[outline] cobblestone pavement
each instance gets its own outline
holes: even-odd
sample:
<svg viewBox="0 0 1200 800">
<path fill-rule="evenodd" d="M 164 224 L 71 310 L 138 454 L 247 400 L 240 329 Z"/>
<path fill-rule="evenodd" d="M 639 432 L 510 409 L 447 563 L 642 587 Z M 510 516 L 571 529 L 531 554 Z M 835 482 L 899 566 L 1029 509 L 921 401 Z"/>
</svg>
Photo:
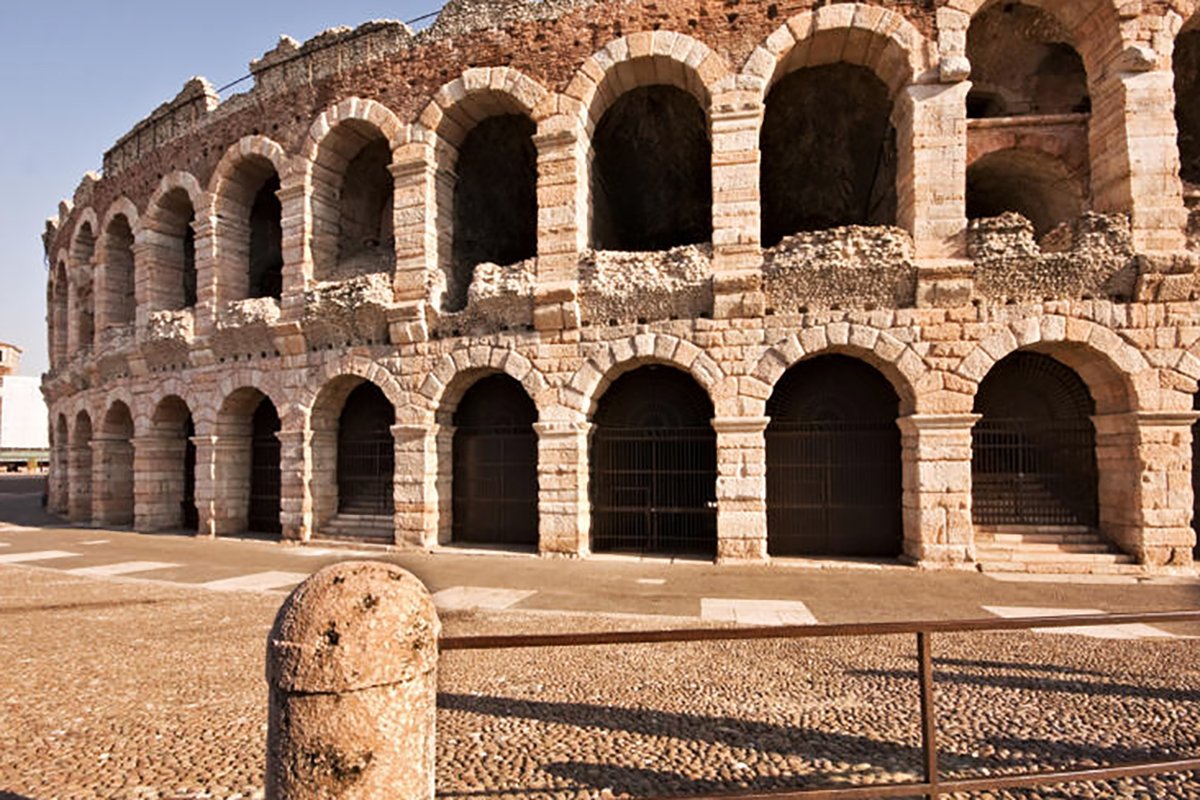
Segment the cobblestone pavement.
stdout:
<svg viewBox="0 0 1200 800">
<path fill-rule="evenodd" d="M 914 662 L 908 638 L 670 645 L 446 654 L 440 674 L 438 787 L 444 798 L 563 797 L 696 793 L 709 790 L 862 783 L 915 776 L 919 761 Z M 193 588 L 115 581 L 11 564 L 0 569 L 0 797 L 5 800 L 65 798 L 242 798 L 260 796 L 265 725 L 264 640 L 281 597 L 278 593 L 214 592 Z M 944 770 L 951 774 L 983 774 L 1021 767 L 1078 764 L 1200 753 L 1200 640 L 1179 638 L 1130 641 L 1030 634 L 940 637 L 935 646 Z M 659 622 L 572 615 L 451 612 L 444 618 L 448 633 L 624 627 Z M 1168 776 L 998 797 L 1200 797 L 1200 776 Z"/>
</svg>

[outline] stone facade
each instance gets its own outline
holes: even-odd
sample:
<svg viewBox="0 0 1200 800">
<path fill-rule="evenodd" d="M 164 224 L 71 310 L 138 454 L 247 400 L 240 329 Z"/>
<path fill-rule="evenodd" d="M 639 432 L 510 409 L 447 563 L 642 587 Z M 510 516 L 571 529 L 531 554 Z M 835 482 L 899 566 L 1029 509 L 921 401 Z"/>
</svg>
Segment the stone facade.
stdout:
<svg viewBox="0 0 1200 800">
<path fill-rule="evenodd" d="M 972 439 L 978 387 L 996 364 L 1018 350 L 1044 354 L 1076 372 L 1093 400 L 1099 534 L 1148 570 L 1193 566 L 1193 407 L 1200 371 L 1200 307 L 1178 151 L 1172 56 L 1176 36 L 1193 22 L 1193 0 L 1030 0 L 1068 32 L 1090 95 L 1087 110 L 968 120 L 973 77 L 967 50 L 972 22 L 995 5 L 983 0 L 816 4 L 812 2 L 546 2 L 450 3 L 430 30 L 415 34 L 396 22 L 328 32 L 302 45 L 288 39 L 253 63 L 254 88 L 222 101 L 198 78 L 105 153 L 103 175 L 89 174 L 46 227 L 51 371 L 43 378 L 52 432 L 51 508 L 74 519 L 155 529 L 180 527 L 194 503 L 201 535 L 244 531 L 251 455 L 250 415 L 264 396 L 278 412 L 281 535 L 297 540 L 336 535 L 339 414 L 356 385 L 373 383 L 394 407 L 394 542 L 429 549 L 452 540 L 454 419 L 459 403 L 482 377 L 503 373 L 520 384 L 536 408 L 538 550 L 547 555 L 583 556 L 591 552 L 590 445 L 598 402 L 614 380 L 646 364 L 666 365 L 690 375 L 711 400 L 716 446 L 716 557 L 721 560 L 768 559 L 768 404 L 777 383 L 794 365 L 830 353 L 861 360 L 881 373 L 896 391 L 901 444 L 903 557 L 926 566 L 971 564 L 976 556 L 972 501 Z M 774 89 L 797 73 L 833 64 L 851 65 L 882 85 L 894 143 L 885 174 L 890 225 L 839 224 L 764 243 L 763 164 L 783 163 L 759 148 Z M 680 89 L 703 112 L 711 199 L 708 240 L 598 253 L 593 245 L 602 210 L 596 153 L 626 94 L 656 87 Z M 528 118 L 536 202 L 534 250 L 510 265 L 456 263 L 456 163 L 480 122 L 503 114 Z M 276 293 L 253 294 L 257 210 L 264 198 L 278 202 L 280 284 Z M 973 186 L 1027 214 L 967 221 Z M 359 173 L 386 176 L 375 194 L 355 194 Z M 637 192 L 637 175 L 619 175 L 605 193 Z M 445 300 L 456 281 L 470 284 L 463 310 Z M 1023 178 L 1032 163 L 1037 176 L 1063 174 L 1058 183 Z M 387 171 L 366 156 L 377 144 Z M 194 447 L 194 476 L 180 465 Z M 847 157 L 830 141 L 831 164 Z"/>
</svg>

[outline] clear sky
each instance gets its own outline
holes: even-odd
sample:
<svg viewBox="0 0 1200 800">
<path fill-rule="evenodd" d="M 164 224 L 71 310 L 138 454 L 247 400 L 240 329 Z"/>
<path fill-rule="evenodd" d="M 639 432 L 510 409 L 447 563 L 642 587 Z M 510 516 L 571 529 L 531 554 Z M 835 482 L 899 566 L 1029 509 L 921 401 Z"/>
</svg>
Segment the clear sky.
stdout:
<svg viewBox="0 0 1200 800">
<path fill-rule="evenodd" d="M 47 274 L 41 240 L 45 219 L 56 214 L 59 200 L 71 197 L 85 171 L 99 171 L 104 151 L 158 105 L 174 97 L 189 77 L 202 74 L 217 88 L 248 74 L 248 63 L 273 47 L 282 33 L 302 41 L 330 27 L 359 24 L 372 19 L 410 20 L 440 8 L 444 0 L 240 0 L 209 0 L 203 3 L 184 3 L 171 0 L 62 0 L 52 3 L 7 1 L 0 5 L 0 287 L 0 339 L 25 349 L 21 374 L 38 375 L 48 368 L 44 294 Z M 245 84 L 224 94 L 245 90 Z"/>
</svg>

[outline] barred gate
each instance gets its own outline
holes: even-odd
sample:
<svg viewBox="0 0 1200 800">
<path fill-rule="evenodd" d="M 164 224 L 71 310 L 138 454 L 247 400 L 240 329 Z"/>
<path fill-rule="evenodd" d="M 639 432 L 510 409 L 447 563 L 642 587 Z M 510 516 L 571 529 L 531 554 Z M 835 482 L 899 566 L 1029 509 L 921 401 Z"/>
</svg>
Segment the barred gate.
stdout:
<svg viewBox="0 0 1200 800">
<path fill-rule="evenodd" d="M 715 505 L 716 441 L 712 428 L 598 428 L 593 443 L 593 550 L 635 551 L 645 553 L 688 553 L 716 555 L 716 509 Z"/>
<path fill-rule="evenodd" d="M 194 531 L 199 530 L 199 516 L 196 500 L 195 492 L 197 457 L 197 449 L 193 440 L 195 433 L 193 420 L 189 414 L 185 423 L 184 436 L 183 491 L 181 502 L 181 524 L 183 529 Z"/>
<path fill-rule="evenodd" d="M 530 426 L 460 427 L 454 433 L 452 540 L 501 545 L 536 546 L 538 541 L 537 506 L 537 439 Z"/>
<path fill-rule="evenodd" d="M 337 456 L 338 513 L 358 515 L 394 515 L 393 483 L 394 465 L 394 441 L 390 430 L 395 418 L 395 408 L 378 387 L 365 381 L 348 396 L 339 419 Z"/>
<path fill-rule="evenodd" d="M 254 414 L 252 426 L 250 488 L 247 527 L 249 531 L 267 534 L 278 534 L 281 530 L 280 518 L 281 496 L 281 445 L 277 435 L 281 427 L 279 418 L 272 403 L 263 398 Z"/>
</svg>

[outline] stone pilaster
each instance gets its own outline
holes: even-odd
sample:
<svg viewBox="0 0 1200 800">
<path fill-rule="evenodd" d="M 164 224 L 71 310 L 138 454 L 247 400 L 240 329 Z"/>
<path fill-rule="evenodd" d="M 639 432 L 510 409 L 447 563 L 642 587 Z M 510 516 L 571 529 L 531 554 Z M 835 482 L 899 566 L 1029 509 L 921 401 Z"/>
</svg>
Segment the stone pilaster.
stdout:
<svg viewBox="0 0 1200 800">
<path fill-rule="evenodd" d="M 753 93 L 734 92 L 714 99 L 712 163 L 713 204 L 712 215 L 714 317 L 761 316 L 766 305 L 761 289 L 761 217 L 759 175 L 760 169 L 759 136 L 763 115 L 762 104 Z"/>
<path fill-rule="evenodd" d="M 438 269 L 439 250 L 436 200 L 437 184 L 436 162 L 432 148 L 422 142 L 403 146 L 394 151 L 392 163 L 389 168 L 394 180 L 394 196 L 393 219 L 396 263 L 393 288 L 396 303 L 420 303 L 429 299 L 440 303 L 440 291 L 433 298 L 428 298 L 428 278 Z"/>
<path fill-rule="evenodd" d="M 306 494 L 311 503 L 311 530 L 318 535 L 322 534 L 326 525 L 337 513 L 338 500 L 337 471 L 338 434 L 336 428 L 332 430 L 314 430 L 309 434 L 311 469 L 305 480 Z"/>
<path fill-rule="evenodd" d="M 587 245 L 588 194 L 585 147 L 581 145 L 568 119 L 556 118 L 545 123 L 534 140 L 538 155 L 538 245 L 537 278 L 534 296 L 534 325 L 538 330 L 547 332 L 577 328 L 580 323 L 577 281 L 579 254 Z"/>
<path fill-rule="evenodd" d="M 1192 467 L 1192 425 L 1200 416 L 1195 412 L 1142 412 L 1094 416 L 1101 532 L 1110 542 L 1148 567 L 1188 567 L 1192 565 L 1195 534 L 1191 527 L 1193 512 Z"/>
<path fill-rule="evenodd" d="M 60 442 L 57 437 L 52 444 L 50 472 L 48 479 L 48 510 L 52 513 L 63 515 L 67 513 L 69 505 L 69 451 L 65 441 Z"/>
<path fill-rule="evenodd" d="M 591 424 L 581 421 L 560 420 L 534 423 L 534 429 L 538 439 L 538 485 L 539 553 L 545 556 L 586 556 L 590 549 L 590 508 L 588 496 L 588 443 Z"/>
<path fill-rule="evenodd" d="M 904 557 L 917 563 L 942 565 L 974 561 L 975 555 L 972 510 L 972 428 L 981 416 L 975 414 L 933 415 L 919 414 L 898 419 L 902 443 Z"/>
<path fill-rule="evenodd" d="M 311 452 L 313 433 L 308 429 L 292 430 L 285 429 L 276 434 L 281 444 L 280 462 L 281 474 L 281 538 L 288 540 L 305 541 L 311 538 L 313 527 L 313 501 L 309 488 L 312 477 L 312 459 Z M 326 475 L 321 480 L 330 481 L 330 476 Z"/>
<path fill-rule="evenodd" d="M 218 461 L 223 455 L 220 441 L 225 437 L 198 435 L 190 438 L 196 449 L 195 485 L 194 493 L 198 516 L 197 536 L 210 536 L 233 532 L 223 529 L 229 520 L 224 519 L 229 498 L 221 497 L 220 485 L 217 479 Z"/>
<path fill-rule="evenodd" d="M 71 445 L 68 452 L 69 466 L 68 489 L 68 519 L 74 522 L 90 522 L 92 518 L 92 450 L 89 443 L 78 445 Z"/>
<path fill-rule="evenodd" d="M 304 293 L 312 276 L 311 256 L 305 242 L 306 232 L 309 225 L 307 207 L 306 188 L 302 180 L 289 176 L 276 194 L 281 204 L 282 252 L 284 263 L 282 278 L 281 321 L 290 322 L 298 321 L 302 317 L 304 306 Z"/>
<path fill-rule="evenodd" d="M 99 433 L 92 440 L 92 484 L 94 488 L 92 502 L 92 517 L 98 524 L 119 526 L 132 525 L 134 513 L 134 479 L 133 446 L 130 440 L 124 436 Z"/>
<path fill-rule="evenodd" d="M 213 332 L 218 311 L 218 274 L 217 263 L 214 257 L 215 249 L 214 219 L 197 209 L 196 218 L 192 225 L 195 238 L 195 260 L 197 296 L 194 312 L 194 333 L 199 338 L 205 338 Z"/>
<path fill-rule="evenodd" d="M 714 418 L 711 423 L 717 438 L 717 561 L 761 561 L 767 558 L 766 475 L 765 431 L 770 421 L 768 417 Z"/>
<path fill-rule="evenodd" d="M 199 477 L 197 488 L 197 501 L 201 508 L 209 507 L 209 531 L 217 536 L 241 533 L 247 531 L 251 472 L 251 437 L 247 435 L 222 435 L 210 437 L 212 456 L 213 493 L 211 498 L 201 498 Z M 203 451 L 198 446 L 198 462 Z M 204 531 L 204 516 L 202 512 L 201 525 Z"/>
<path fill-rule="evenodd" d="M 437 458 L 439 426 L 397 424 L 391 427 L 395 451 L 394 487 L 395 509 L 394 523 L 396 544 L 428 549 L 439 543 L 439 510 Z"/>
<path fill-rule="evenodd" d="M 184 494 L 184 461 L 186 446 L 184 438 L 176 436 L 160 436 L 141 436 L 133 438 L 134 456 L 134 471 L 137 478 L 134 487 L 134 510 L 135 528 L 140 531 L 176 530 L 182 526 L 182 501 Z"/>
</svg>

